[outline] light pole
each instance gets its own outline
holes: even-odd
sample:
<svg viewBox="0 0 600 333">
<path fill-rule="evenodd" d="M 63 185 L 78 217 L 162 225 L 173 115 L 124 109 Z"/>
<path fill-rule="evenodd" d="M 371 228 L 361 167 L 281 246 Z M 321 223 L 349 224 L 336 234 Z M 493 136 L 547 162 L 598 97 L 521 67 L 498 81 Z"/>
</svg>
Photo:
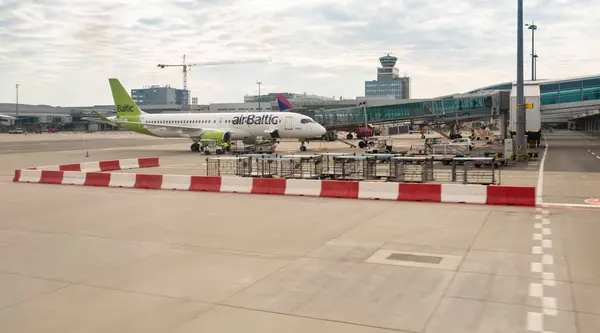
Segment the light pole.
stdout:
<svg viewBox="0 0 600 333">
<path fill-rule="evenodd" d="M 534 54 L 533 57 L 534 60 L 533 65 L 533 79 L 534 81 L 537 80 L 537 58 L 538 58 L 537 54 Z"/>
<path fill-rule="evenodd" d="M 18 89 L 20 85 L 18 84 L 15 85 L 16 91 L 16 116 L 15 125 L 18 129 L 19 112 L 18 90 Z"/>
<path fill-rule="evenodd" d="M 524 140 L 526 125 L 524 98 L 523 56 L 523 0 L 518 0 L 518 16 L 517 51 L 517 95 L 516 130 L 516 136 L 517 154 L 523 156 L 525 153 L 525 140 Z"/>
<path fill-rule="evenodd" d="M 534 44 L 535 38 L 535 30 L 537 30 L 537 24 L 536 26 L 533 20 L 532 24 L 525 24 L 532 33 L 532 54 L 531 52 L 532 60 L 532 71 L 531 78 L 532 76 L 532 81 L 536 80 L 535 64 L 537 56 L 535 54 Z"/>
<path fill-rule="evenodd" d="M 261 81 L 257 81 L 258 89 L 258 112 L 262 111 L 261 110 L 260 102 L 261 98 L 261 96 L 260 87 L 262 83 Z"/>
</svg>

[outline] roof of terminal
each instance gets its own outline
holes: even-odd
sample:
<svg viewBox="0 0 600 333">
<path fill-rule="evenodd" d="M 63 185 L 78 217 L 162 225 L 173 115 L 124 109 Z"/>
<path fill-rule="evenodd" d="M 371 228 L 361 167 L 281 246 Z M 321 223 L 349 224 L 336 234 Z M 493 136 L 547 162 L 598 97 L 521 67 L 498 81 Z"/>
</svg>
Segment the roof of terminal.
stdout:
<svg viewBox="0 0 600 333">
<path fill-rule="evenodd" d="M 525 82 L 537 82 L 543 84 L 552 84 L 577 81 L 583 80 L 600 79 L 600 73 L 595 75 L 591 75 L 574 77 L 558 79 L 539 79 L 535 81 L 526 80 Z M 491 85 L 472 90 L 466 93 L 473 93 L 478 92 L 484 90 L 503 90 L 503 88 L 498 88 L 500 87 L 508 85 L 512 86 L 516 81 L 507 81 L 500 83 Z"/>
</svg>

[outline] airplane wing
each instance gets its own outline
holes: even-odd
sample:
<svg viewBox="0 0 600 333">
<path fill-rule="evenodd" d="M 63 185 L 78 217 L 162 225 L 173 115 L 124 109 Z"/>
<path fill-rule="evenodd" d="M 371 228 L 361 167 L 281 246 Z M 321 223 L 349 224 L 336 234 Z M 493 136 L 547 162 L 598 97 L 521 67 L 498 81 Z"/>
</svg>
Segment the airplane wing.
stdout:
<svg viewBox="0 0 600 333">
<path fill-rule="evenodd" d="M 111 124 L 113 123 L 111 121 L 107 119 L 107 120 L 96 118 L 86 117 L 82 117 L 81 120 L 98 123 L 102 123 Z"/>
<path fill-rule="evenodd" d="M 189 137 L 193 139 L 200 138 L 204 133 L 211 132 L 217 132 L 226 131 L 232 133 L 232 134 L 236 132 L 235 130 L 225 129 L 207 128 L 203 128 L 174 124 L 156 124 L 139 122 L 131 121 L 123 119 L 116 118 L 110 119 L 105 117 L 96 111 L 93 111 L 97 116 L 101 118 L 103 122 L 107 122 L 113 125 L 122 124 L 130 124 L 141 125 L 149 129 L 172 129 L 179 130 L 180 133 Z"/>
</svg>

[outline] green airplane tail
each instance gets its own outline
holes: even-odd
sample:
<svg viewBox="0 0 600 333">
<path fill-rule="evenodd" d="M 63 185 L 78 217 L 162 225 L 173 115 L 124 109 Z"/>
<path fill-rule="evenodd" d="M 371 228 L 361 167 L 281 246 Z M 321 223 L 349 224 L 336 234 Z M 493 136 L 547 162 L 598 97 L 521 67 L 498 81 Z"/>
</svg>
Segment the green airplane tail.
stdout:
<svg viewBox="0 0 600 333">
<path fill-rule="evenodd" d="M 109 78 L 109 82 L 111 89 L 115 105 L 118 118 L 127 118 L 138 117 L 143 114 L 144 114 L 135 103 L 127 92 L 121 84 L 118 79 L 114 78 Z"/>
</svg>

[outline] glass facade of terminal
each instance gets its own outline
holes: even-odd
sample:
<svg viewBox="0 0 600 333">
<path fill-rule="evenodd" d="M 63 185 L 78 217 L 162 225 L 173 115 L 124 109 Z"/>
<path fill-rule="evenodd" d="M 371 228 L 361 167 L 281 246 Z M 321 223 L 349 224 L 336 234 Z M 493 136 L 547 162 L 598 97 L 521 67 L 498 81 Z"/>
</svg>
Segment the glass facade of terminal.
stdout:
<svg viewBox="0 0 600 333">
<path fill-rule="evenodd" d="M 392 80 L 388 81 L 365 81 L 365 97 L 386 96 L 394 96 L 398 100 L 403 98 L 402 94 L 403 90 L 402 81 L 400 80 Z"/>
<path fill-rule="evenodd" d="M 131 89 L 131 96 L 135 103 L 139 105 L 181 105 L 188 104 L 189 98 L 189 91 L 187 90 L 177 89 L 169 87 L 165 87 L 153 86 L 154 87 L 139 89 Z"/>
<path fill-rule="evenodd" d="M 563 82 L 559 83 L 545 84 L 540 85 L 541 101 L 542 106 L 543 105 L 586 101 L 593 100 L 600 100 L 600 78 L 595 78 L 595 79 L 571 81 Z"/>
<path fill-rule="evenodd" d="M 444 116 L 456 116 L 461 117 L 488 113 L 493 104 L 492 96 L 478 96 L 476 97 L 437 100 L 382 106 L 367 107 L 367 121 L 403 120 L 401 118 L 411 118 L 435 115 Z M 359 124 L 364 122 L 364 114 L 363 107 L 355 107 L 351 108 L 331 110 L 315 111 L 314 118 L 317 122 L 325 126 L 335 126 L 355 124 Z"/>
<path fill-rule="evenodd" d="M 581 79 L 577 79 L 554 83 L 554 82 L 545 83 L 541 82 L 540 84 L 541 104 L 546 105 L 558 104 L 563 103 L 580 102 L 592 100 L 600 100 L 600 78 L 596 77 L 597 78 Z M 512 90 L 512 83 L 505 83 L 487 87 L 481 90 Z"/>
</svg>

